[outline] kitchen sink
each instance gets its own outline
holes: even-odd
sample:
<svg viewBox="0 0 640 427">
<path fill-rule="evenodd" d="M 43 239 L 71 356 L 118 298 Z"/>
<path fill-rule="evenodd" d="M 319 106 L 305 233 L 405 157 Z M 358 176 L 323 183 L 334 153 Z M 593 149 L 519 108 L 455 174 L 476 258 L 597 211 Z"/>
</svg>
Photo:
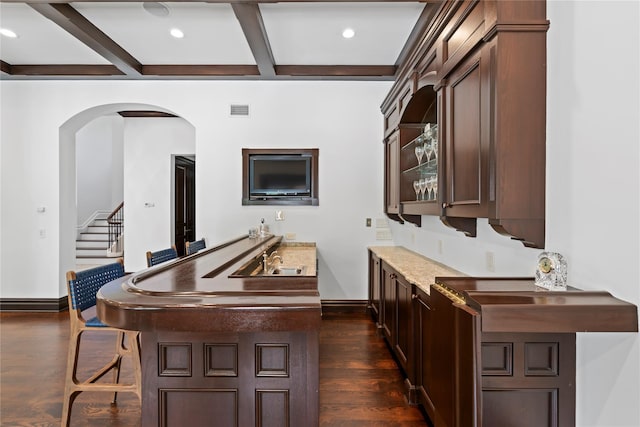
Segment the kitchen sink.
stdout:
<svg viewBox="0 0 640 427">
<path fill-rule="evenodd" d="M 276 267 L 271 270 L 269 274 L 274 275 L 304 275 L 306 271 L 306 266 L 297 266 L 293 267 L 285 266 L 279 266 L 281 267 Z"/>
</svg>

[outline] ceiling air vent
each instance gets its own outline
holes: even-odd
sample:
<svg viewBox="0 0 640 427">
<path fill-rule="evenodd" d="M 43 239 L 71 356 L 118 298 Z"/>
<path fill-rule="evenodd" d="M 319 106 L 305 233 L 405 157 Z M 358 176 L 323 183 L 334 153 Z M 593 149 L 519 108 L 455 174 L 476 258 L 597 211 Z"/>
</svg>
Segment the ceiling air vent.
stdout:
<svg viewBox="0 0 640 427">
<path fill-rule="evenodd" d="M 230 116 L 235 117 L 248 117 L 249 115 L 249 105 L 231 104 L 230 107 Z"/>
</svg>

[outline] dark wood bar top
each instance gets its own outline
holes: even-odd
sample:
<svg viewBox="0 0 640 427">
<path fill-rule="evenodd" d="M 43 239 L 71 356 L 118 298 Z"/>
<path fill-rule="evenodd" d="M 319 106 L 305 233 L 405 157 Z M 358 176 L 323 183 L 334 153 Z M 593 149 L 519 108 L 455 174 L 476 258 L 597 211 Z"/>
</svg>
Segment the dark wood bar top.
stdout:
<svg viewBox="0 0 640 427">
<path fill-rule="evenodd" d="M 547 291 L 536 287 L 532 278 L 480 278 L 458 277 L 437 277 L 436 283 L 454 302 L 465 304 L 481 313 L 482 321 L 481 328 L 483 332 L 555 332 L 561 333 L 590 332 L 638 332 L 638 321 L 637 306 L 613 297 L 610 293 L 603 291 L 584 291 L 570 286 L 567 291 Z"/>
<path fill-rule="evenodd" d="M 312 276 L 291 276 L 263 275 L 240 277 L 228 277 L 234 272 L 248 263 L 261 261 L 263 252 L 281 244 L 281 236 L 268 236 L 263 238 L 253 238 L 243 237 L 199 252 L 195 254 L 155 266 L 111 282 L 100 289 L 97 298 L 97 312 L 100 319 L 107 324 L 119 328 L 137 330 L 205 331 L 302 330 L 318 328 L 320 320 L 320 302 L 314 265 Z"/>
</svg>

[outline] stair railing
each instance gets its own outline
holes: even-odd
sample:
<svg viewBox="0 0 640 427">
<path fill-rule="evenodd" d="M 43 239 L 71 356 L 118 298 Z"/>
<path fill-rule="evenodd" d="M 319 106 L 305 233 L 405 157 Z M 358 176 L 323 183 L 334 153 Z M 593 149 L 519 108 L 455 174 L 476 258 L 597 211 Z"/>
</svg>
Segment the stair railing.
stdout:
<svg viewBox="0 0 640 427">
<path fill-rule="evenodd" d="M 109 250 L 113 252 L 119 252 L 123 251 L 119 248 L 114 251 L 114 245 L 119 241 L 123 231 L 124 211 L 123 207 L 125 202 L 121 202 L 107 218 L 108 228 Z"/>
</svg>

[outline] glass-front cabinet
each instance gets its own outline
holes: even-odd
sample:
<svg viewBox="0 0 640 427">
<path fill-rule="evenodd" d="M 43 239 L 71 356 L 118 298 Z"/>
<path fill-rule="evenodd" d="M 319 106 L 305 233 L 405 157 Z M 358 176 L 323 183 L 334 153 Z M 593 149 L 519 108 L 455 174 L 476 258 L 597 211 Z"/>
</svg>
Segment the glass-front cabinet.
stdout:
<svg viewBox="0 0 640 427">
<path fill-rule="evenodd" d="M 403 206 L 403 213 L 414 214 L 426 213 L 429 205 L 437 204 L 438 184 L 438 162 L 439 152 L 438 127 L 437 123 L 425 123 L 427 124 L 406 125 L 406 133 L 413 135 L 418 134 L 401 147 L 401 202 Z"/>
<path fill-rule="evenodd" d="M 396 185 L 399 197 L 398 204 L 398 212 L 400 219 L 421 226 L 421 215 L 440 215 L 439 191 L 441 154 L 440 131 L 438 124 L 437 95 L 432 86 L 425 86 L 413 95 L 399 121 L 397 134 L 399 141 L 396 154 L 399 179 Z"/>
</svg>

